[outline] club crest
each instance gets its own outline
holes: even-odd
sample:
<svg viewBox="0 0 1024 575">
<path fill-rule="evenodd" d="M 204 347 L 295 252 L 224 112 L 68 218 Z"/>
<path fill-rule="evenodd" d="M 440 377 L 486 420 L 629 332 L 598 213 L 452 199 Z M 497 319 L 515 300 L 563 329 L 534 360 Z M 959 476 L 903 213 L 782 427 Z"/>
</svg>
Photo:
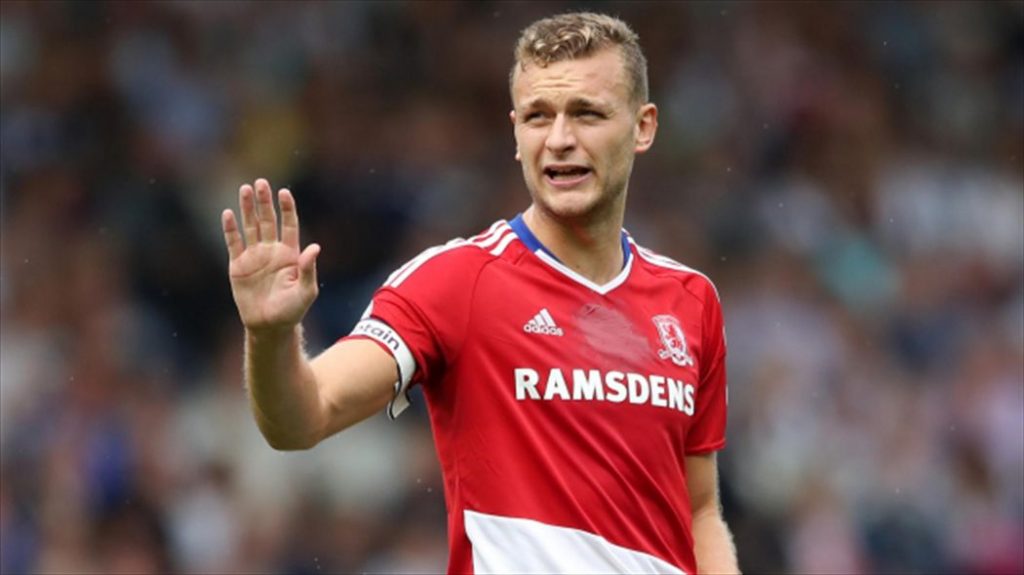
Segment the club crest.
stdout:
<svg viewBox="0 0 1024 575">
<path fill-rule="evenodd" d="M 677 365 L 685 367 L 694 365 L 694 361 L 689 354 L 684 332 L 678 319 L 670 315 L 659 315 L 651 318 L 657 328 L 663 347 L 657 352 L 660 359 L 669 359 Z"/>
</svg>

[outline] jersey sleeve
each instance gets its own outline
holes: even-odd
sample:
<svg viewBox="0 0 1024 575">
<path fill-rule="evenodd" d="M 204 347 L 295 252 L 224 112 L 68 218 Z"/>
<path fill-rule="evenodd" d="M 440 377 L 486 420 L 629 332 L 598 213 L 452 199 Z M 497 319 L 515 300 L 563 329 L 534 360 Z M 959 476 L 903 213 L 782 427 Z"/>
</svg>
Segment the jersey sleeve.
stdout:
<svg viewBox="0 0 1024 575">
<path fill-rule="evenodd" d="M 395 418 L 409 406 L 408 391 L 415 384 L 431 384 L 438 379 L 461 345 L 469 317 L 472 287 L 475 283 L 477 259 L 469 252 L 475 248 L 449 244 L 428 250 L 399 269 L 375 292 L 370 305 L 349 336 L 373 340 L 395 358 L 399 371 L 399 379 L 395 384 L 395 396 L 386 409 L 389 417 Z"/>
<path fill-rule="evenodd" d="M 698 385 L 694 420 L 687 435 L 686 446 L 686 454 L 698 454 L 716 451 L 724 447 L 726 442 L 727 396 L 726 369 L 726 343 L 723 318 L 720 301 L 714 288 L 709 282 L 704 315 L 704 336 L 707 340 L 702 351 L 700 363 L 700 380 Z"/>
</svg>

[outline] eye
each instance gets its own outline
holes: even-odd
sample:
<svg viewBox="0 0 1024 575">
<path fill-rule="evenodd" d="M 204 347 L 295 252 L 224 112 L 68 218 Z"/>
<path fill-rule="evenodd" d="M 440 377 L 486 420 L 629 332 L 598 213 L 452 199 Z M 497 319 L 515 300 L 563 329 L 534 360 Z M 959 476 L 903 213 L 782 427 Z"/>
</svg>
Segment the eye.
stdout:
<svg viewBox="0 0 1024 575">
<path fill-rule="evenodd" d="M 577 116 L 590 119 L 601 119 L 606 116 L 600 112 L 596 110 L 590 109 L 584 109 L 577 112 Z"/>
</svg>

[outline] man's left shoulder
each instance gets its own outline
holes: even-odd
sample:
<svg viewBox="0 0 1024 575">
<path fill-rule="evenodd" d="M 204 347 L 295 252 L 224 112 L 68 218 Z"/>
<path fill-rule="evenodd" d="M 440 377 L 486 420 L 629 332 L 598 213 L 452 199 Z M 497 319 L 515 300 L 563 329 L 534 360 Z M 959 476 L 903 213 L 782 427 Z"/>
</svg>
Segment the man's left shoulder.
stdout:
<svg viewBox="0 0 1024 575">
<path fill-rule="evenodd" d="M 642 246 L 631 239 L 631 243 L 637 256 L 638 263 L 650 273 L 656 276 L 670 278 L 680 282 L 683 287 L 702 300 L 710 298 L 717 302 L 719 298 L 717 288 L 708 275 L 694 268 Z"/>
</svg>

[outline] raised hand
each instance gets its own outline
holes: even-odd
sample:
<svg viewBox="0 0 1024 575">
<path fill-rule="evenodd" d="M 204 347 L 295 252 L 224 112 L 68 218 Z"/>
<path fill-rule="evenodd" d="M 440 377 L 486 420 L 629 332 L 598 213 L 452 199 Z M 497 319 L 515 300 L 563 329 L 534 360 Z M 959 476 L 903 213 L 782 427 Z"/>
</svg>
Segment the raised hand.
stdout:
<svg viewBox="0 0 1024 575">
<path fill-rule="evenodd" d="M 271 332 L 290 330 L 299 323 L 317 296 L 318 292 L 315 263 L 321 247 L 314 243 L 300 251 L 298 217 L 294 198 L 287 189 L 281 189 L 278 194 L 281 213 L 280 234 L 270 186 L 266 179 L 257 179 L 254 187 L 247 184 L 240 186 L 239 199 L 242 225 L 240 230 L 233 211 L 227 208 L 222 214 L 222 226 L 229 256 L 229 275 L 233 296 L 243 324 L 250 330 Z"/>
</svg>

